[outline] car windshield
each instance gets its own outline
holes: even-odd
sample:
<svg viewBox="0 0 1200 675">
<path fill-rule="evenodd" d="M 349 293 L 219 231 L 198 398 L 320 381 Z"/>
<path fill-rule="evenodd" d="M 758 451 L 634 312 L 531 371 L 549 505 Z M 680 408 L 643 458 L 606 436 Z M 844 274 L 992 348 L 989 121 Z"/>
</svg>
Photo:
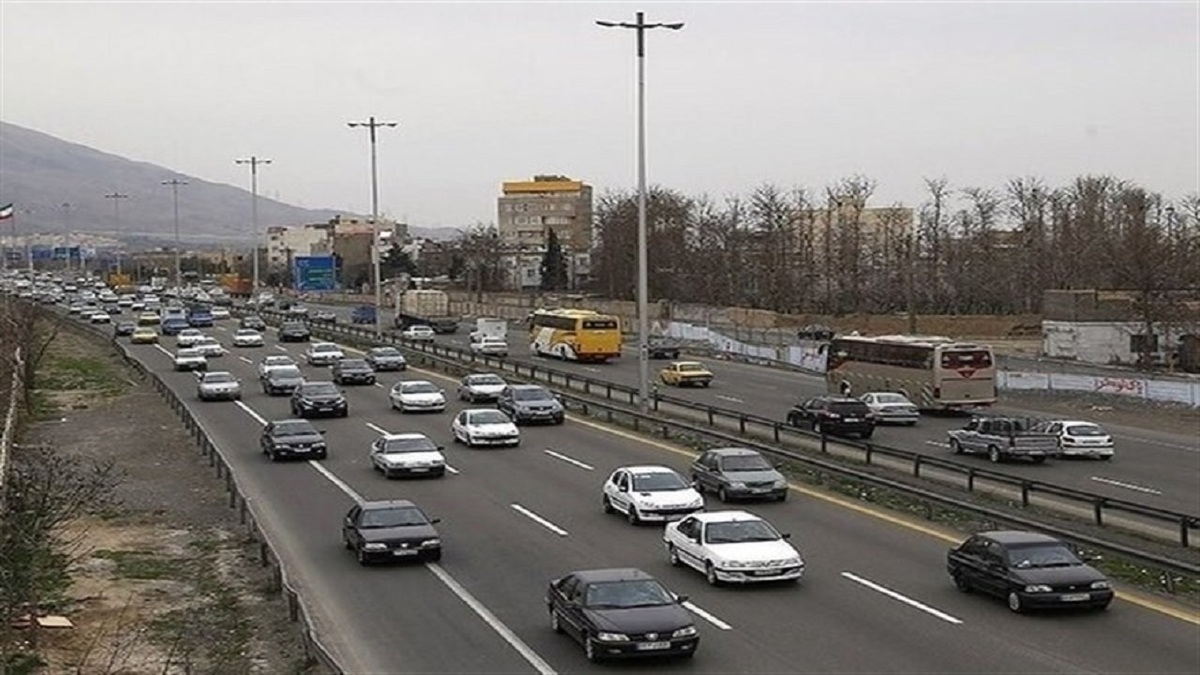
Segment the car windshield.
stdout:
<svg viewBox="0 0 1200 675">
<path fill-rule="evenodd" d="M 1066 434 L 1073 436 L 1100 437 L 1108 435 L 1106 431 L 1100 426 L 1092 424 L 1077 424 L 1068 426 L 1064 429 Z"/>
<path fill-rule="evenodd" d="M 291 358 L 287 356 L 267 356 L 264 361 L 264 366 L 281 366 L 296 365 L 295 361 Z"/>
<path fill-rule="evenodd" d="M 398 385 L 401 392 L 405 394 L 415 394 L 438 393 L 439 389 L 434 384 L 427 382 L 414 382 L 410 383 L 403 383 Z"/>
<path fill-rule="evenodd" d="M 909 403 L 908 399 L 899 394 L 891 393 L 883 393 L 881 394 L 876 394 L 875 397 L 876 402 L 880 403 L 897 404 L 905 404 Z"/>
<path fill-rule="evenodd" d="M 759 455 L 755 454 L 726 455 L 722 460 L 721 465 L 724 471 L 758 471 L 769 470 L 773 468 L 769 462 Z"/>
<path fill-rule="evenodd" d="M 1074 566 L 1082 563 L 1074 553 L 1064 545 L 1055 543 L 1053 544 L 1042 544 L 1012 548 L 1008 552 L 1008 556 L 1011 567 L 1019 569 Z"/>
<path fill-rule="evenodd" d="M 429 523 L 423 513 L 415 507 L 396 507 L 365 510 L 362 515 L 360 527 L 367 528 L 385 528 L 422 525 Z"/>
<path fill-rule="evenodd" d="M 675 604 L 675 597 L 656 581 L 648 579 L 593 583 L 587 587 L 584 604 L 587 607 L 596 609 L 646 607 Z"/>
<path fill-rule="evenodd" d="M 340 369 L 345 370 L 370 370 L 370 365 L 365 360 L 359 359 L 344 359 L 339 362 Z"/>
<path fill-rule="evenodd" d="M 222 372 L 220 373 L 211 373 L 205 376 L 204 381 L 206 383 L 230 383 L 238 381 L 232 374 Z"/>
<path fill-rule="evenodd" d="M 318 433 L 314 427 L 309 422 L 300 420 L 291 420 L 276 423 L 274 428 L 273 435 L 279 437 L 301 436 L 314 435 Z"/>
<path fill-rule="evenodd" d="M 681 476 L 674 472 L 659 471 L 657 472 L 637 473 L 633 474 L 633 490 L 640 492 L 669 491 L 687 489 L 691 487 Z"/>
<path fill-rule="evenodd" d="M 298 322 L 286 322 L 280 327 L 284 330 L 306 330 L 305 324 Z"/>
<path fill-rule="evenodd" d="M 192 348 L 182 349 L 177 352 L 177 358 L 182 357 L 190 357 L 203 356 L 203 354 L 200 350 Z"/>
<path fill-rule="evenodd" d="M 236 336 L 258 336 L 258 332 L 254 330 L 250 329 L 243 329 L 237 331 Z"/>
<path fill-rule="evenodd" d="M 371 354 L 376 357 L 394 357 L 401 356 L 400 352 L 393 348 L 378 348 L 371 351 Z"/>
<path fill-rule="evenodd" d="M 331 383 L 326 382 L 324 383 L 312 383 L 303 385 L 302 390 L 302 394 L 307 395 L 335 395 L 339 393 L 335 385 Z"/>
<path fill-rule="evenodd" d="M 199 330 L 191 329 L 185 329 L 179 333 L 179 337 L 199 337 L 203 335 Z"/>
<path fill-rule="evenodd" d="M 549 391 L 541 388 L 530 388 L 528 389 L 517 389 L 513 391 L 513 396 L 514 400 L 523 401 L 533 401 L 552 400 L 553 398 Z"/>
<path fill-rule="evenodd" d="M 841 402 L 832 402 L 829 406 L 829 410 L 838 414 L 847 416 L 866 415 L 869 411 L 864 403 L 857 401 L 845 401 Z"/>
<path fill-rule="evenodd" d="M 435 451 L 439 448 L 427 437 L 419 437 L 391 438 L 384 439 L 381 448 L 382 452 L 386 454 L 416 452 L 428 452 Z"/>
<path fill-rule="evenodd" d="M 270 377 L 278 379 L 286 379 L 301 378 L 302 374 L 298 367 L 291 365 L 273 368 L 270 370 Z"/>
<path fill-rule="evenodd" d="M 339 346 L 332 344 L 319 344 L 313 346 L 312 350 L 314 353 L 321 352 L 336 352 L 340 351 Z"/>
<path fill-rule="evenodd" d="M 717 544 L 774 541 L 780 538 L 779 534 L 770 524 L 760 520 L 716 522 L 709 523 L 705 529 L 705 542 L 711 544 Z"/>
<path fill-rule="evenodd" d="M 211 347 L 215 346 L 220 347 L 220 342 L 214 338 L 203 338 L 198 342 L 198 346 Z"/>
<path fill-rule="evenodd" d="M 470 386 L 486 386 L 490 385 L 499 386 L 503 386 L 506 384 L 504 380 L 498 376 L 489 374 L 485 375 L 471 375 L 466 378 L 466 383 Z"/>
<path fill-rule="evenodd" d="M 483 410 L 479 411 L 474 411 L 468 414 L 468 423 L 473 425 L 496 424 L 505 424 L 511 421 L 505 414 L 497 410 Z"/>
</svg>

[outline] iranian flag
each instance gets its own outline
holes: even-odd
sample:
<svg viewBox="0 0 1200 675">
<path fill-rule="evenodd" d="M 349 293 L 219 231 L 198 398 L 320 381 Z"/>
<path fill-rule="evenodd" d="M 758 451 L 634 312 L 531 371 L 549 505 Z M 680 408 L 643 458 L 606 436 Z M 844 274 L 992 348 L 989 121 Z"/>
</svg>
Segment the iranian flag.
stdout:
<svg viewBox="0 0 1200 675">
<path fill-rule="evenodd" d="M 11 218 L 14 216 L 14 205 L 10 203 L 0 208 L 0 220 L 3 220 Z"/>
</svg>

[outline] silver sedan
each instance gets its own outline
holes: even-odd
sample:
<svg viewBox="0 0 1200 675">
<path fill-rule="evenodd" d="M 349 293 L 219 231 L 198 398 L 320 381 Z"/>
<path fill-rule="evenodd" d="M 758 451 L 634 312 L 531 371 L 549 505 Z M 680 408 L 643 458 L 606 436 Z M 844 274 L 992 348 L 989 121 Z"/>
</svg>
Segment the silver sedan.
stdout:
<svg viewBox="0 0 1200 675">
<path fill-rule="evenodd" d="M 892 392 L 872 392 L 862 395 L 861 400 L 869 407 L 878 424 L 901 424 L 911 426 L 917 424 L 920 418 L 920 413 L 918 407 L 904 395 Z"/>
</svg>

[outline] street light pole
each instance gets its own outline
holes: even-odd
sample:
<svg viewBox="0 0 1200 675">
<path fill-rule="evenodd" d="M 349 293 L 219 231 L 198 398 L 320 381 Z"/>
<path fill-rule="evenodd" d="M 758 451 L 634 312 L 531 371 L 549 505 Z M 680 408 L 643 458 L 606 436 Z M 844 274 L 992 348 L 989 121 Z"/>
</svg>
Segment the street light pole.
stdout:
<svg viewBox="0 0 1200 675">
<path fill-rule="evenodd" d="M 398 122 L 390 122 L 378 121 L 372 116 L 365 122 L 349 122 L 348 126 L 352 128 L 365 127 L 369 132 L 371 171 L 372 233 L 373 275 L 373 281 L 375 300 L 375 331 L 377 336 L 383 333 L 383 312 L 382 303 L 380 233 L 379 225 L 376 138 L 376 129 L 380 127 L 398 127 Z"/>
<path fill-rule="evenodd" d="M 260 237 L 258 217 L 257 169 L 260 164 L 269 165 L 273 160 L 252 156 L 246 159 L 236 159 L 235 164 L 249 165 L 251 176 L 252 198 L 252 226 L 254 237 L 253 256 L 253 275 L 251 299 L 256 299 L 260 283 L 259 260 L 259 249 Z"/>
<path fill-rule="evenodd" d="M 66 251 L 66 271 L 70 272 L 72 266 L 71 259 L 70 212 L 71 203 L 64 202 L 60 205 L 63 210 L 64 220 L 64 239 Z"/>
<path fill-rule="evenodd" d="M 114 228 L 117 239 L 117 276 L 123 275 L 121 246 L 120 235 L 120 215 L 119 206 L 120 200 L 129 198 L 129 194 L 124 194 L 114 191 L 113 193 L 105 194 L 104 197 L 113 201 L 114 211 Z"/>
<path fill-rule="evenodd" d="M 638 215 L 637 242 L 638 250 L 637 283 L 639 408 L 642 412 L 648 412 L 650 405 L 648 290 L 648 243 L 646 201 L 645 97 L 645 60 L 644 35 L 646 30 L 660 28 L 679 30 L 685 26 L 683 22 L 657 23 L 645 23 L 643 12 L 637 12 L 635 23 L 621 22 L 595 21 L 598 25 L 611 28 L 634 29 L 636 34 L 637 84 L 637 149 Z"/>
<path fill-rule="evenodd" d="M 182 288 L 181 265 L 181 251 L 179 219 L 178 187 L 189 185 L 186 181 L 176 179 L 172 179 L 168 181 L 162 181 L 162 185 L 168 185 L 172 188 L 173 198 L 173 210 L 175 249 L 174 254 L 175 288 Z"/>
</svg>

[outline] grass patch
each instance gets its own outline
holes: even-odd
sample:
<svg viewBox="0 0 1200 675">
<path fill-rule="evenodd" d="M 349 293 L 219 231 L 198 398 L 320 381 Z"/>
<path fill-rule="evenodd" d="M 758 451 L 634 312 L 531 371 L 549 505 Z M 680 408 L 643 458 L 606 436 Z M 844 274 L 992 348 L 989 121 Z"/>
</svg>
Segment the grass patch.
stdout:
<svg viewBox="0 0 1200 675">
<path fill-rule="evenodd" d="M 162 579 L 183 580 L 190 575 L 185 568 L 187 561 L 162 557 L 157 554 L 134 551 L 112 550 L 99 550 L 92 553 L 92 557 L 110 560 L 116 564 L 116 574 L 122 578 L 142 580 L 158 580 Z"/>
<path fill-rule="evenodd" d="M 53 391 L 88 391 L 107 397 L 115 396 L 124 392 L 128 385 L 123 374 L 110 362 L 102 357 L 82 356 L 73 356 L 54 354 L 52 347 L 47 359 L 40 367 L 34 383 L 38 389 Z"/>
</svg>

